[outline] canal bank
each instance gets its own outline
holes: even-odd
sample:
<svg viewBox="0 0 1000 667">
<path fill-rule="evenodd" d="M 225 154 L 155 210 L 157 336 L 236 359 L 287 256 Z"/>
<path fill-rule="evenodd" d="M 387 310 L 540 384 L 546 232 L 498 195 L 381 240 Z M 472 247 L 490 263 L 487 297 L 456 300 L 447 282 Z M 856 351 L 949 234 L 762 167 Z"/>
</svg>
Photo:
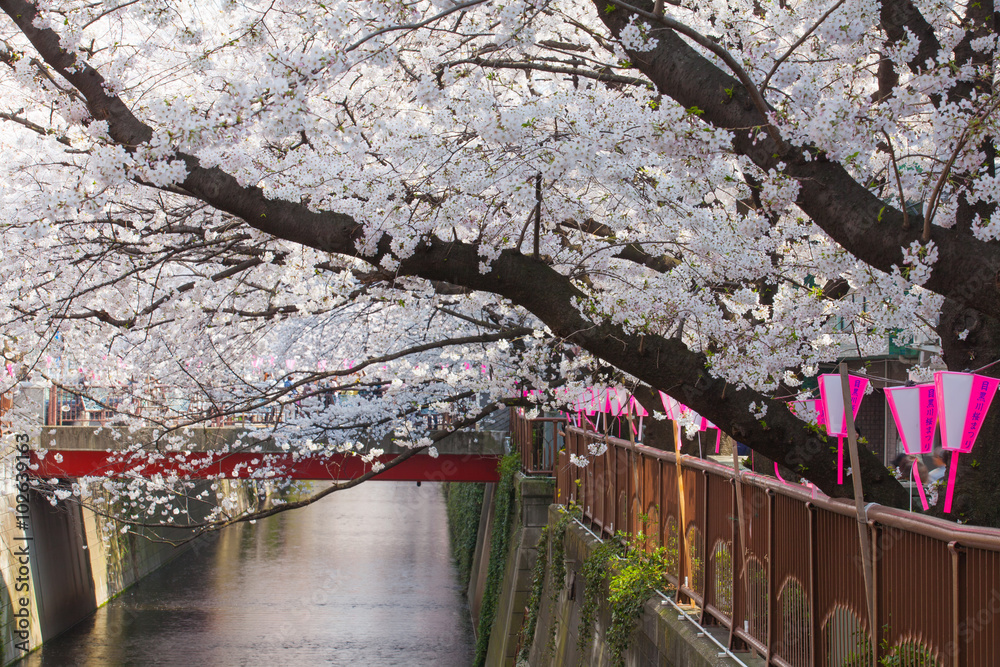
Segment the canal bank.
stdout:
<svg viewBox="0 0 1000 667">
<path fill-rule="evenodd" d="M 10 484 L 0 496 L 0 626 L 0 664 L 7 665 L 67 630 L 150 573 L 190 550 L 201 548 L 201 539 L 176 547 L 171 545 L 188 537 L 190 533 L 177 529 L 147 529 L 139 527 L 122 533 L 120 524 L 74 502 L 65 502 L 53 507 L 42 494 L 26 489 L 18 489 L 15 474 L 4 475 Z M 253 506 L 257 499 L 253 483 L 222 481 L 201 483 L 194 491 L 216 499 L 218 493 L 235 507 L 243 509 Z M 191 503 L 192 522 L 208 516 L 215 502 Z M 91 490 L 95 497 L 103 493 L 96 484 Z"/>
<path fill-rule="evenodd" d="M 735 654 L 724 649 L 725 636 L 709 637 L 722 629 L 697 626 L 698 610 L 688 605 L 678 604 L 655 590 L 662 584 L 667 591 L 660 566 L 646 568 L 641 560 L 621 559 L 619 543 L 603 541 L 559 505 L 553 504 L 555 485 L 553 478 L 525 476 L 511 465 L 496 486 L 492 508 L 484 506 L 483 516 L 489 523 L 490 554 L 481 593 L 470 588 L 470 603 L 479 607 L 476 667 L 560 667 L 564 665 L 589 665 L 595 667 L 656 664 L 668 667 L 734 667 L 763 664 L 748 653 Z M 611 593 L 607 575 L 620 576 L 619 585 L 642 583 L 633 594 Z M 617 597 L 627 602 L 628 614 L 622 614 L 611 601 Z M 637 577 L 656 583 L 649 587 Z"/>
<path fill-rule="evenodd" d="M 250 524 L 231 527 L 145 578 L 73 628 L 18 664 L 27 667 L 94 667 L 119 664 L 202 665 L 379 665 L 463 667 L 471 663 L 472 637 L 468 610 L 450 552 L 446 511 L 440 484 L 370 483 L 333 494 L 319 503 Z"/>
</svg>

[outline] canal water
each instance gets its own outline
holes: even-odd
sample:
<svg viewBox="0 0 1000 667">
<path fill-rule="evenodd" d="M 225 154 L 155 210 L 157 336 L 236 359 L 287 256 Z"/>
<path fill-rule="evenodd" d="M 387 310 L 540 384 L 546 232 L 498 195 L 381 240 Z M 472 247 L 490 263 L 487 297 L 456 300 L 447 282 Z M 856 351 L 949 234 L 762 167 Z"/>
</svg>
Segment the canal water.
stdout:
<svg viewBox="0 0 1000 667">
<path fill-rule="evenodd" d="M 349 665 L 353 666 L 466 667 L 472 663 L 473 639 L 467 603 L 460 589 L 451 555 L 443 493 L 438 484 L 371 482 L 332 495 L 309 507 L 227 529 L 143 580 L 84 621 L 18 663 L 19 667 L 100 667 L 170 665 L 188 667 Z"/>
</svg>

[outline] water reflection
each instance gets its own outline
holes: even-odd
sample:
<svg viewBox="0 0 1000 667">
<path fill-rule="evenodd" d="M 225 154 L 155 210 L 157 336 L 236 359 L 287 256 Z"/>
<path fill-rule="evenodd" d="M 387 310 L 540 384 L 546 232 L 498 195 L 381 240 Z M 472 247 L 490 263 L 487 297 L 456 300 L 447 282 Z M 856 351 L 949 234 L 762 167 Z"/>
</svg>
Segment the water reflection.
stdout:
<svg viewBox="0 0 1000 667">
<path fill-rule="evenodd" d="M 48 643 L 18 664 L 26 667 L 114 667 L 120 665 L 248 665 L 341 665 L 465 667 L 471 663 L 473 641 L 467 608 L 451 561 L 443 496 L 438 485 L 376 482 L 335 494 L 313 506 L 260 521 L 256 525 L 229 528 L 215 540 L 159 570 L 64 635 Z"/>
</svg>

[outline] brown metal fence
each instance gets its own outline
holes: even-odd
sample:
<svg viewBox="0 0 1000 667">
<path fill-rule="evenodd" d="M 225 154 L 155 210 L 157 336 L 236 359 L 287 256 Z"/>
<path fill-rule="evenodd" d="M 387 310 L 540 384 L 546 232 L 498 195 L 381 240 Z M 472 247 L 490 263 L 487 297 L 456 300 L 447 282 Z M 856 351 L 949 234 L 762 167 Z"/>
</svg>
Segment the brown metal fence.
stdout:
<svg viewBox="0 0 1000 667">
<path fill-rule="evenodd" d="M 668 578 L 682 597 L 700 606 L 703 622 L 729 628 L 731 645 L 746 644 L 778 667 L 867 667 L 871 665 L 909 667 L 986 667 L 1000 664 L 1000 530 L 969 527 L 876 505 L 867 509 L 874 565 L 875 618 L 869 620 L 854 504 L 760 475 L 742 472 L 743 526 L 747 544 L 742 546 L 734 470 L 715 462 L 682 456 L 683 515 L 674 453 L 631 443 L 570 427 L 565 429 L 565 449 L 556 455 L 557 501 L 576 504 L 593 529 L 612 536 L 616 530 L 646 533 L 648 545 L 666 544 L 671 566 Z M 570 463 L 573 453 L 591 460 L 581 468 Z M 528 432 L 522 417 L 517 432 Z"/>
<path fill-rule="evenodd" d="M 553 476 L 556 454 L 563 446 L 563 429 L 567 420 L 560 418 L 546 418 L 526 419 L 523 408 L 511 408 L 510 409 L 510 428 L 513 434 L 514 441 L 520 452 L 522 472 L 529 474 Z"/>
</svg>

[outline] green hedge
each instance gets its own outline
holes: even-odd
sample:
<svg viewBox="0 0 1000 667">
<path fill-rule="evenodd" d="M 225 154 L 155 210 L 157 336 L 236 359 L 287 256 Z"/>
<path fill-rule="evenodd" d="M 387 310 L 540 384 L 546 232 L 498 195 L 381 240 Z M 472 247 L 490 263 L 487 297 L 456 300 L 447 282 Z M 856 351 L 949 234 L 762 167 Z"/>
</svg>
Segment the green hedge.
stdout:
<svg viewBox="0 0 1000 667">
<path fill-rule="evenodd" d="M 496 614 L 505 570 L 515 508 L 515 477 L 520 468 L 520 456 L 516 453 L 503 458 L 500 465 L 500 478 L 497 484 L 494 502 L 494 521 L 491 534 L 491 544 L 489 564 L 480 612 L 474 667 L 484 667 L 487 655 L 491 631 Z"/>
<path fill-rule="evenodd" d="M 459 571 L 460 581 L 463 587 L 468 587 L 472 564 L 474 558 L 484 493 L 485 483 L 445 483 L 444 488 L 453 554 Z"/>
</svg>

